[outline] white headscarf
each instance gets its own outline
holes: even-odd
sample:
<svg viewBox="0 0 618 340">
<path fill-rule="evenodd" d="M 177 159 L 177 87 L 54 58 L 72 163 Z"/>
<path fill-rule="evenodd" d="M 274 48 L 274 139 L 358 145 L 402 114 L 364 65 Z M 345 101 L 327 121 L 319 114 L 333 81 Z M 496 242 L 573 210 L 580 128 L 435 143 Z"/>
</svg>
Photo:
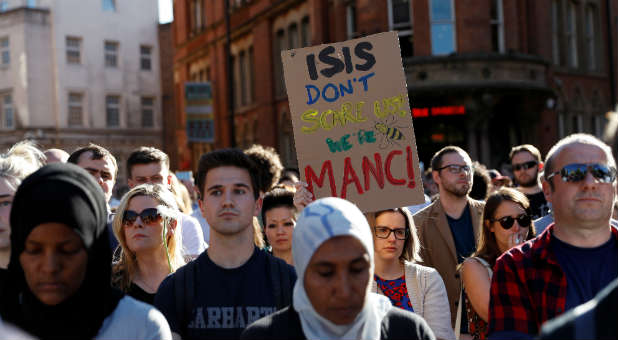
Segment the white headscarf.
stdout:
<svg viewBox="0 0 618 340">
<path fill-rule="evenodd" d="M 373 238 L 367 221 L 362 213 L 354 204 L 339 198 L 330 197 L 315 201 L 306 207 L 299 216 L 293 235 L 292 253 L 298 277 L 293 290 L 293 307 L 299 314 L 303 331 L 307 339 L 379 339 L 382 320 L 392 306 L 388 298 L 370 292 L 370 281 L 373 277 L 374 265 Z M 358 239 L 364 246 L 370 259 L 369 279 L 363 308 L 352 323 L 348 325 L 336 325 L 318 314 L 313 307 L 306 293 L 304 285 L 304 276 L 307 266 L 315 251 L 326 241 L 334 237 L 347 235 Z"/>
</svg>

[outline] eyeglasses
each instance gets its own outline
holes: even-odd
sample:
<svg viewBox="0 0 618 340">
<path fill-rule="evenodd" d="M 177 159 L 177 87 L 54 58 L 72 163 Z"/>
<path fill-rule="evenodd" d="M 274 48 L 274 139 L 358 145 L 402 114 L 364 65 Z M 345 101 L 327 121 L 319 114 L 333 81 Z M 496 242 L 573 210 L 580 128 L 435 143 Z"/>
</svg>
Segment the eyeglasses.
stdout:
<svg viewBox="0 0 618 340">
<path fill-rule="evenodd" d="M 578 182 L 584 180 L 589 171 L 595 179 L 602 183 L 612 183 L 616 178 L 616 168 L 600 164 L 579 164 L 575 163 L 573 164 L 569 164 L 565 166 L 559 171 L 552 173 L 547 176 L 548 181 L 557 174 L 560 174 L 563 182 Z"/>
<path fill-rule="evenodd" d="M 376 237 L 384 239 L 390 238 L 389 237 L 392 232 L 394 234 L 396 239 L 400 240 L 404 240 L 407 239 L 407 229 L 403 228 L 392 229 L 387 227 L 379 227 L 379 226 L 374 228 Z"/>
<path fill-rule="evenodd" d="M 152 224 L 157 223 L 161 219 L 161 215 L 156 208 L 148 208 L 138 213 L 132 210 L 125 210 L 123 217 L 123 223 L 125 226 L 129 226 L 133 225 L 136 221 L 138 216 L 140 217 L 141 221 L 145 224 Z"/>
<path fill-rule="evenodd" d="M 514 217 L 510 216 L 505 216 L 501 218 L 497 219 L 492 219 L 489 221 L 494 222 L 499 222 L 502 227 L 506 230 L 510 229 L 513 225 L 516 219 L 520 227 L 529 227 L 531 223 L 531 217 L 526 214 L 522 214 L 514 218 Z"/>
<path fill-rule="evenodd" d="M 469 165 L 463 165 L 452 164 L 436 169 L 436 171 L 439 171 L 444 169 L 448 169 L 449 172 L 453 174 L 458 174 L 462 172 L 463 171 L 467 173 L 470 173 L 471 169 Z"/>
<path fill-rule="evenodd" d="M 513 163 L 512 168 L 514 171 L 527 170 L 538 165 L 538 162 L 536 161 L 529 161 L 524 163 L 514 164 Z"/>
</svg>

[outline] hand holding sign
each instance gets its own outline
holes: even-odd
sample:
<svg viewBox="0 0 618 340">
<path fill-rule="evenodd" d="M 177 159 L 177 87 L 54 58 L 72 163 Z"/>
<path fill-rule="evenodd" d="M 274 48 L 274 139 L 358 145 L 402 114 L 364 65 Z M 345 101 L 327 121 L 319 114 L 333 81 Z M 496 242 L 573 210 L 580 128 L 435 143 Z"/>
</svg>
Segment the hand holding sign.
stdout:
<svg viewBox="0 0 618 340">
<path fill-rule="evenodd" d="M 334 196 L 348 199 L 357 204 L 362 211 L 373 211 L 422 203 L 424 199 L 406 84 L 398 46 L 397 32 L 388 32 L 349 41 L 282 52 L 286 84 L 292 117 L 295 140 L 301 176 L 307 184 L 299 189 L 298 202 L 309 203 L 314 197 Z M 312 199 L 305 202 L 306 195 Z"/>
</svg>

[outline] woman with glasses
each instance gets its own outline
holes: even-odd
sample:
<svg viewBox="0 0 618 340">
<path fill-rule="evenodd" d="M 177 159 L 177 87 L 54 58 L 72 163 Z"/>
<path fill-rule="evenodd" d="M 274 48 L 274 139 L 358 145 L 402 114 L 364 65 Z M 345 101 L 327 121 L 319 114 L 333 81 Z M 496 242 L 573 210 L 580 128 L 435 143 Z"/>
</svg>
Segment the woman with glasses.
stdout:
<svg viewBox="0 0 618 340">
<path fill-rule="evenodd" d="M 293 265 L 292 251 L 292 236 L 296 222 L 296 209 L 293 202 L 294 192 L 282 187 L 278 187 L 265 194 L 263 201 L 261 214 L 264 224 L 264 232 L 271 247 L 272 255 L 286 261 L 287 264 Z"/>
<path fill-rule="evenodd" d="M 365 214 L 373 232 L 375 272 L 371 283 L 372 291 L 387 296 L 394 306 L 416 313 L 425 319 L 438 339 L 454 339 L 455 335 L 451 326 L 448 298 L 444 283 L 438 272 L 434 269 L 416 264 L 421 261 L 420 254 L 420 245 L 412 217 L 405 208 L 398 208 Z"/>
<path fill-rule="evenodd" d="M 120 244 L 121 250 L 120 259 L 113 264 L 113 285 L 138 300 L 148 303 L 153 304 L 158 287 L 165 277 L 185 264 L 181 251 L 182 243 L 180 239 L 181 232 L 177 228 L 177 216 L 179 212 L 173 194 L 163 186 L 159 184 L 142 184 L 129 191 L 122 199 L 113 222 L 113 231 Z"/>
<path fill-rule="evenodd" d="M 511 188 L 502 188 L 488 196 L 483 214 L 483 227 L 479 238 L 476 252 L 462 263 L 460 269 L 465 290 L 458 309 L 466 308 L 469 332 L 474 339 L 486 339 L 492 269 L 498 257 L 503 253 L 511 248 L 535 237 L 535 230 L 529 214 L 529 201 L 523 193 Z M 462 304 L 463 299 L 465 303 L 465 308 Z M 457 311 L 459 316 L 462 311 Z M 455 329 L 460 329 L 458 324 Z"/>
</svg>

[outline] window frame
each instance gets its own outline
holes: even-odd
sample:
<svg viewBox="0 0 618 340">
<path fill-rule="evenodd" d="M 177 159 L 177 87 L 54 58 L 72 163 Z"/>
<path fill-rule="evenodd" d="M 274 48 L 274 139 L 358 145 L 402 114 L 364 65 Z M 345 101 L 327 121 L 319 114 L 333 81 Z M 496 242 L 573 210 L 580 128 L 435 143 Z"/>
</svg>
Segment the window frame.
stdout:
<svg viewBox="0 0 618 340">
<path fill-rule="evenodd" d="M 102 11 L 107 12 L 116 12 L 117 10 L 116 1 L 114 0 L 102 0 Z"/>
<path fill-rule="evenodd" d="M 73 36 L 65 36 L 65 52 L 66 60 L 67 64 L 74 65 L 82 65 L 82 43 L 83 41 L 81 37 Z M 70 40 L 76 42 L 77 47 L 69 44 Z M 71 56 L 70 53 L 75 53 L 76 55 Z M 77 60 L 72 60 L 73 57 Z"/>
<path fill-rule="evenodd" d="M 8 66 L 11 64 L 10 45 L 10 37 L 8 36 L 2 36 L 4 37 L 0 37 L 0 66 Z M 6 41 L 6 45 L 2 45 L 5 43 Z"/>
<path fill-rule="evenodd" d="M 122 97 L 117 94 L 106 94 L 104 105 L 105 103 L 106 123 L 106 128 L 117 128 L 121 127 L 121 109 Z M 109 123 L 114 121 L 112 121 L 114 110 L 117 116 L 117 123 L 116 125 Z M 110 99 L 117 99 L 117 103 L 110 103 Z"/>
<path fill-rule="evenodd" d="M 84 96 L 83 92 L 71 91 L 67 95 L 67 123 L 68 127 L 84 127 Z M 73 120 L 73 109 L 79 108 L 79 120 Z M 72 96 L 79 96 L 79 101 L 72 100 Z"/>
<path fill-rule="evenodd" d="M 493 46 L 493 35 L 492 38 L 492 51 L 500 53 L 505 53 L 504 21 L 504 13 L 503 0 L 491 0 L 492 4 L 496 4 L 496 10 L 497 18 L 492 18 L 490 12 L 490 25 L 493 33 L 494 26 L 497 26 L 498 42 L 498 46 Z"/>
<path fill-rule="evenodd" d="M 430 0 L 428 11 L 429 9 L 430 27 L 430 38 L 432 51 L 432 55 L 436 56 L 447 55 L 457 52 L 457 39 L 456 20 L 454 4 L 454 0 Z M 436 53 L 435 51 L 434 36 L 433 38 L 434 25 L 443 25 L 448 24 L 452 25 L 452 40 L 453 42 L 452 51 L 445 53 Z M 449 1 L 451 11 L 449 20 L 445 20 L 441 19 L 435 20 L 433 17 L 432 5 L 434 1 Z"/>
<path fill-rule="evenodd" d="M 155 108 L 156 98 L 153 96 L 141 96 L 140 99 L 141 126 L 143 128 L 153 128 L 156 126 L 155 121 Z M 146 112 L 149 111 L 151 121 L 151 125 L 146 125 Z M 149 104 L 145 104 L 145 100 L 149 100 L 152 102 Z"/>
<path fill-rule="evenodd" d="M 578 14 L 579 4 L 572 0 L 568 0 L 566 8 L 565 25 L 566 49 L 567 49 L 567 63 L 568 67 L 577 69 L 580 65 L 578 51 L 579 53 L 578 42 Z"/>
<path fill-rule="evenodd" d="M 105 40 L 104 43 L 104 66 L 107 68 L 117 68 L 119 67 L 118 63 L 119 45 L 119 41 Z M 108 49 L 108 46 L 114 46 L 114 50 L 113 51 Z M 109 62 L 113 59 L 113 64 Z"/>
<path fill-rule="evenodd" d="M 591 3 L 587 3 L 584 9 L 584 34 L 585 50 L 587 51 L 586 58 L 586 66 L 588 71 L 600 71 L 599 52 L 599 45 L 597 37 L 597 32 L 600 32 L 598 28 L 599 26 L 599 16 L 598 5 Z"/>
<path fill-rule="evenodd" d="M 563 63 L 564 59 L 562 55 L 562 51 L 563 43 L 562 38 L 563 34 L 562 15 L 561 16 L 562 0 L 552 0 L 551 5 L 552 31 L 552 60 L 554 65 L 561 66 Z"/>
<path fill-rule="evenodd" d="M 142 44 L 141 43 L 139 53 L 140 51 L 140 71 L 152 71 L 152 61 L 153 49 L 152 45 L 148 45 Z M 148 53 L 144 53 L 144 48 L 148 49 Z M 147 62 L 148 68 L 144 67 L 146 60 Z"/>
</svg>

